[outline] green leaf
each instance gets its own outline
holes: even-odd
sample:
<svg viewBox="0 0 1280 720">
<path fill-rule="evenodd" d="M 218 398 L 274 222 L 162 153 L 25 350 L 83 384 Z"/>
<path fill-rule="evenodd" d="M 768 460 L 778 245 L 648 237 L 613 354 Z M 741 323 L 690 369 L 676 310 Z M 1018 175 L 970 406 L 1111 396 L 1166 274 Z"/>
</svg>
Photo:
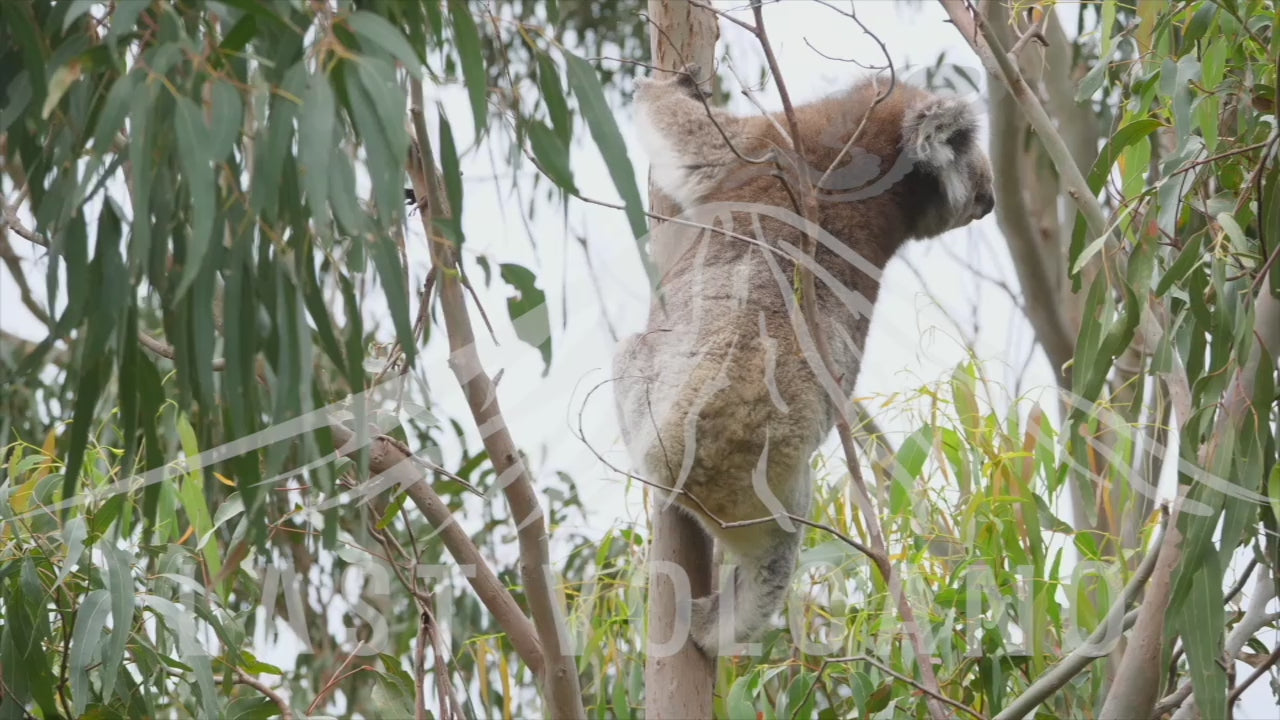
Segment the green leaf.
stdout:
<svg viewBox="0 0 1280 720">
<path fill-rule="evenodd" d="M 67 29 L 82 15 L 92 8 L 94 0 L 71 0 L 66 6 L 66 13 L 63 18 L 62 32 L 66 33 Z"/>
<path fill-rule="evenodd" d="M 103 155 L 109 151 L 116 134 L 120 130 L 129 111 L 138 82 L 136 73 L 129 73 L 119 78 L 112 86 L 100 111 L 95 128 L 93 149 L 96 154 Z"/>
<path fill-rule="evenodd" d="M 77 610 L 70 648 L 68 667 L 72 700 L 73 715 L 80 717 L 91 698 L 92 690 L 88 670 L 99 654 L 99 648 L 104 636 L 105 624 L 111 610 L 110 595 L 107 590 L 97 589 L 89 592 Z"/>
<path fill-rule="evenodd" d="M 188 97 L 180 96 L 175 99 L 177 112 L 174 118 L 179 159 L 186 182 L 192 209 L 192 224 L 188 237 L 188 244 L 183 262 L 183 270 L 174 297 L 181 298 L 202 269 L 212 238 L 216 198 L 216 190 L 206 134 L 199 106 Z"/>
<path fill-rule="evenodd" d="M 126 702 L 130 699 L 123 694 L 123 689 L 116 685 L 116 676 L 123 663 L 126 644 L 132 628 L 134 613 L 134 590 L 131 566 L 131 556 L 109 540 L 98 545 L 106 560 L 105 584 L 110 596 L 112 624 L 111 634 L 102 650 L 102 686 L 105 695 L 110 688 L 120 694 L 120 699 Z"/>
<path fill-rule="evenodd" d="M 240 134 L 243 116 L 243 104 L 240 94 L 231 83 L 220 77 L 214 80 L 211 88 L 212 107 L 210 133 L 207 141 L 212 162 L 221 162 L 233 148 Z"/>
<path fill-rule="evenodd" d="M 508 312 L 519 338 L 540 350 L 544 363 L 544 377 L 549 368 L 552 351 L 552 343 L 548 310 L 545 295 L 536 285 L 536 275 L 526 268 L 516 264 L 505 263 L 500 265 L 501 277 L 516 290 L 517 294 L 507 300 Z"/>
<path fill-rule="evenodd" d="M 452 126 L 442 111 L 439 116 L 440 150 L 440 163 L 452 224 L 457 230 L 457 244 L 462 245 L 461 219 L 463 215 L 463 184 L 456 144 L 452 131 Z"/>
<path fill-rule="evenodd" d="M 47 94 L 41 112 L 41 120 L 47 120 L 66 93 L 80 77 L 80 69 L 78 65 L 63 65 L 55 70 L 49 81 Z"/>
<path fill-rule="evenodd" d="M 540 52 L 537 55 L 537 81 L 542 98 L 546 105 L 549 116 L 558 138 L 567 146 L 571 142 L 573 121 L 564 93 L 559 73 L 553 60 L 548 54 Z"/>
<path fill-rule="evenodd" d="M 1273 167 L 1267 179 L 1261 209 L 1260 227 L 1264 228 L 1262 236 L 1267 239 L 1267 251 L 1273 254 L 1280 251 L 1280 167 Z M 1280 264 L 1275 264 L 1270 271 L 1270 291 L 1280 298 Z"/>
<path fill-rule="evenodd" d="M 202 537 L 212 529 L 213 525 L 205 497 L 205 477 L 202 468 L 193 467 L 180 480 L 178 486 L 178 498 L 197 538 Z M 184 454 L 190 459 L 200 455 L 200 449 L 194 430 L 185 414 L 179 414 L 177 418 L 177 429 Z M 210 576 L 220 575 L 222 564 L 221 552 L 217 543 L 213 542 L 203 548 L 203 556 L 208 566 Z"/>
<path fill-rule="evenodd" d="M 1226 59 L 1229 51 L 1229 43 L 1220 37 L 1211 40 L 1202 54 L 1202 74 L 1205 87 L 1212 89 L 1220 86 L 1225 76 Z"/>
<path fill-rule="evenodd" d="M 117 2 L 111 15 L 107 37 L 108 42 L 113 45 L 127 33 L 134 29 L 138 18 L 152 3 L 148 0 L 133 0 L 129 2 Z"/>
<path fill-rule="evenodd" d="M 1095 193 L 1101 190 L 1114 165 L 1125 149 L 1145 139 L 1162 125 L 1158 120 L 1148 117 L 1135 120 L 1121 127 L 1108 141 L 1100 151 L 1088 176 L 1089 189 Z"/>
<path fill-rule="evenodd" d="M 1215 554 L 1209 553 L 1197 576 L 1191 583 L 1182 609 L 1180 627 L 1196 704 L 1203 718 L 1227 718 L 1227 676 L 1220 662 L 1224 651 L 1223 576 Z"/>
<path fill-rule="evenodd" d="M 413 77 L 421 77 L 423 60 L 414 50 L 401 31 L 386 19 L 372 12 L 360 10 L 350 16 L 348 22 L 353 31 L 364 41 L 375 47 L 383 49 L 399 60 Z"/>
<path fill-rule="evenodd" d="M 409 302 L 403 268 L 397 246 L 389 237 L 380 234 L 369 241 L 368 247 L 383 286 L 398 341 L 406 357 L 406 363 L 411 366 L 415 360 L 417 350 L 409 314 Z"/>
<path fill-rule="evenodd" d="M 449 0 L 448 6 L 456 45 L 472 109 L 477 138 L 487 125 L 487 102 L 488 80 L 481 45 L 480 37 L 475 21 L 471 14 L 471 6 L 464 0 Z"/>
<path fill-rule="evenodd" d="M 1155 291 L 1158 296 L 1162 296 L 1172 287 L 1184 279 L 1202 259 L 1201 254 L 1201 248 L 1204 237 L 1203 233 L 1197 233 L 1185 245 L 1158 283 Z"/>
<path fill-rule="evenodd" d="M 337 120 L 335 99 L 327 75 L 313 74 L 308 77 L 307 91 L 304 96 L 299 133 L 299 161 L 303 185 L 306 192 L 309 206 L 317 228 L 327 228 L 329 224 L 327 213 L 329 194 L 330 160 L 337 142 L 334 136 Z"/>
<path fill-rule="evenodd" d="M 1268 493 L 1271 510 L 1277 524 L 1280 524 L 1280 463 L 1277 463 L 1272 469 L 1268 483 Z"/>
<path fill-rule="evenodd" d="M 604 159 L 614 184 L 626 208 L 626 213 L 649 278 L 656 287 L 657 273 L 642 242 L 647 233 L 647 225 L 634 170 L 612 112 L 605 100 L 597 73 L 585 60 L 565 50 L 569 82 L 592 136 Z"/>
<path fill-rule="evenodd" d="M 351 100 L 346 110 L 352 114 L 355 125 L 366 152 L 366 166 L 371 180 L 377 213 L 385 228 L 399 223 L 403 215 L 403 196 L 405 166 L 408 155 L 408 135 L 404 125 L 405 99 L 395 80 L 394 70 L 389 63 L 367 55 L 354 63 L 344 63 L 344 77 Z"/>
<path fill-rule="evenodd" d="M 85 543 L 88 533 L 87 525 L 83 516 L 77 516 L 67 521 L 63 526 L 61 542 L 67 549 L 67 554 L 60 567 L 54 582 L 54 589 L 60 587 L 67 577 L 75 568 L 78 564 L 85 548 Z"/>
<path fill-rule="evenodd" d="M 170 634 L 176 638 L 179 651 L 179 658 L 195 673 L 201 704 L 202 712 L 205 717 L 220 717 L 217 704 L 219 699 L 214 682 L 210 655 L 201 645 L 196 632 L 193 614 L 180 608 L 168 599 L 145 593 L 137 596 L 143 604 L 162 619 Z"/>
<path fill-rule="evenodd" d="M 577 194 L 569 159 L 569 149 L 551 129 L 539 120 L 533 119 L 526 126 L 533 154 L 542 170 L 562 189 L 571 194 Z"/>
</svg>

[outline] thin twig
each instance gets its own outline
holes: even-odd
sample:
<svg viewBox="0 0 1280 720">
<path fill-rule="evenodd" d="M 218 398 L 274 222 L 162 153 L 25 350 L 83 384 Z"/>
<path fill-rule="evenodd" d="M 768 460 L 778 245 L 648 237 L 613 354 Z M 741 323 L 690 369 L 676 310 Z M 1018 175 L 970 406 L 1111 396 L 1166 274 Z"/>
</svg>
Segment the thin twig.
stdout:
<svg viewBox="0 0 1280 720">
<path fill-rule="evenodd" d="M 946 704 L 981 720 L 986 720 L 986 716 L 974 709 L 950 698 L 933 689 L 927 687 L 910 677 L 897 672 L 884 663 L 872 657 L 865 655 L 850 656 L 824 659 L 818 669 L 817 676 L 797 705 L 797 713 L 816 686 L 826 668 L 833 664 L 844 664 L 856 662 L 865 662 L 877 668 L 883 672 L 900 681 L 908 684 L 936 701 Z"/>
<path fill-rule="evenodd" d="M 176 359 L 176 352 L 173 346 L 151 336 L 145 332 L 140 330 L 138 333 L 138 340 L 142 345 L 155 354 L 170 360 Z M 226 364 L 225 358 L 215 358 L 212 362 L 212 371 L 221 371 L 225 370 Z"/>
<path fill-rule="evenodd" d="M 479 599 L 507 634 L 516 653 L 536 677 L 541 677 L 544 670 L 543 651 L 535 629 L 503 582 L 499 579 L 467 532 L 458 522 L 447 504 L 425 480 L 422 472 L 398 443 L 385 436 L 378 436 L 367 446 L 370 474 L 390 479 L 392 485 L 402 488 L 434 529 L 452 558 L 461 567 L 468 570 L 464 575 Z M 354 454 L 356 433 L 342 425 L 332 423 L 329 427 L 336 450 L 345 455 Z"/>
<path fill-rule="evenodd" d="M 1269 671 L 1269 669 L 1280 661 L 1280 644 L 1278 644 L 1271 652 L 1254 670 L 1245 680 L 1234 688 L 1228 697 L 1228 703 L 1229 705 L 1237 701 L 1244 691 L 1257 680 Z"/>
<path fill-rule="evenodd" d="M 256 678 L 238 668 L 235 668 L 236 682 L 253 688 L 275 703 L 279 710 L 281 720 L 293 720 L 294 716 L 291 706 L 279 693 L 272 689 Z"/>
</svg>

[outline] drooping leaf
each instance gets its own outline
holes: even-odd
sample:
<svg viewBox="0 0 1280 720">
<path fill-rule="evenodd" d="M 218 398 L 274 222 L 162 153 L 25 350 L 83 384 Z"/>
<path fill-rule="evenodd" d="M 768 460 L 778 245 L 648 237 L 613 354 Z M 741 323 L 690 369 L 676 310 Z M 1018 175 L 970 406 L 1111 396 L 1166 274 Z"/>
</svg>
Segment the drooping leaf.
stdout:
<svg viewBox="0 0 1280 720">
<path fill-rule="evenodd" d="M 176 114 L 174 118 L 179 158 L 191 203 L 193 219 L 183 264 L 183 271 L 175 292 L 175 298 L 181 298 L 201 271 L 211 243 L 217 197 L 205 126 L 199 106 L 188 97 L 181 96 L 176 99 Z"/>
<path fill-rule="evenodd" d="M 78 608 L 71 639 L 68 667 L 73 710 L 75 717 L 82 715 L 91 698 L 92 690 L 88 670 L 102 654 L 100 648 L 104 638 L 104 628 L 111 611 L 110 594 L 104 589 L 91 590 L 85 597 Z"/>
<path fill-rule="evenodd" d="M 570 194 L 578 194 L 569 160 L 569 149 L 552 130 L 536 118 L 528 123 L 527 130 L 533 154 L 543 171 L 561 188 Z"/>
<path fill-rule="evenodd" d="M 519 338 L 539 350 L 544 361 L 544 374 L 549 371 L 552 349 L 549 315 L 545 294 L 536 284 L 537 279 L 534 273 L 521 265 L 506 263 L 500 265 L 501 277 L 516 291 L 516 295 L 507 299 L 508 312 Z"/>
<path fill-rule="evenodd" d="M 487 105 L 488 79 L 481 47 L 480 35 L 472 14 L 472 6 L 464 0 L 449 0 L 448 6 L 455 41 L 463 72 L 463 77 L 469 96 L 474 119 L 476 136 L 480 136 L 487 125 Z"/>
<path fill-rule="evenodd" d="M 348 22 L 354 32 L 363 40 L 388 52 L 403 64 L 408 72 L 415 77 L 421 77 L 422 59 L 405 38 L 404 34 L 384 17 L 369 11 L 361 10 L 354 13 L 348 18 Z"/>
<path fill-rule="evenodd" d="M 567 50 L 564 54 L 567 66 L 569 82 L 592 136 L 604 159 L 614 184 L 626 208 L 626 214 L 650 279 L 656 283 L 657 274 L 642 244 L 642 239 L 647 235 L 647 224 L 634 170 L 612 112 L 605 100 L 597 73 L 586 61 Z"/>
</svg>

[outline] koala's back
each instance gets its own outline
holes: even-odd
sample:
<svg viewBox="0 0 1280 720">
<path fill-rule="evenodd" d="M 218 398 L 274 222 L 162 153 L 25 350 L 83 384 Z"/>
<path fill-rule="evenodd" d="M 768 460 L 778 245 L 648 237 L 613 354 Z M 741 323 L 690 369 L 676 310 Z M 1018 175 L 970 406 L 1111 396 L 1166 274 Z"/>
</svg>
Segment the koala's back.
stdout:
<svg viewBox="0 0 1280 720">
<path fill-rule="evenodd" d="M 655 301 L 647 331 L 625 340 L 615 359 L 616 388 L 625 438 L 634 457 L 642 461 L 648 482 L 682 489 L 686 495 L 676 500 L 694 512 L 706 510 L 722 523 L 752 520 L 783 512 L 804 515 L 809 504 L 808 458 L 833 422 L 833 408 L 816 381 L 796 340 L 795 331 L 773 268 L 759 249 L 743 251 L 739 241 L 704 234 L 700 249 L 686 254 L 664 281 L 662 297 Z M 792 263 L 781 265 L 789 278 Z"/>
</svg>

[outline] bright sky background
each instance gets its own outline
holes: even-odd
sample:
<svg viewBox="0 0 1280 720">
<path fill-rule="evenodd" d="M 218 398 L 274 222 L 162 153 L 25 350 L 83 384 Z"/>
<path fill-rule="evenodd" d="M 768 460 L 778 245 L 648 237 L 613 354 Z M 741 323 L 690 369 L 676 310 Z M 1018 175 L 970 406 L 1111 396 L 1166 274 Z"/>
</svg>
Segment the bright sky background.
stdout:
<svg viewBox="0 0 1280 720">
<path fill-rule="evenodd" d="M 608 379 L 616 337 L 641 330 L 648 312 L 649 291 L 634 242 L 621 212 L 571 200 L 566 217 L 557 200 L 549 199 L 546 182 L 533 189 L 531 164 L 515 170 L 505 163 L 507 139 L 482 144 L 464 157 L 466 254 L 488 256 L 492 262 L 516 262 L 534 269 L 548 297 L 553 327 L 553 365 L 545 378 L 538 351 L 518 341 L 505 318 L 505 299 L 511 291 L 499 279 L 479 296 L 497 327 L 500 345 L 489 343 L 480 331 L 482 357 L 490 374 L 504 370 L 498 393 L 515 440 L 532 456 L 539 483 L 551 484 L 558 470 L 573 476 L 588 514 L 586 533 L 601 533 L 615 525 L 645 522 L 640 491 L 598 461 L 575 435 L 580 411 L 588 442 L 618 467 L 630 466 L 617 431 L 611 388 L 607 383 L 583 406 L 587 391 Z M 1031 396 L 1053 387 L 1052 370 L 1035 346 L 1030 328 L 1004 289 L 974 277 L 967 265 L 1004 280 L 1017 292 L 1017 280 L 993 215 L 938 239 L 909 244 L 886 269 L 857 389 L 874 413 L 888 399 L 912 394 L 922 385 L 942 380 L 967 357 L 966 338 L 992 379 L 1010 389 L 1010 397 L 993 399 L 1004 407 L 1012 396 Z M 797 105 L 845 87 L 867 72 L 851 64 L 822 57 L 807 42 L 831 57 L 854 58 L 866 65 L 882 64 L 879 47 L 847 18 L 812 2 L 783 2 L 765 7 L 766 23 L 789 90 Z M 934 2 L 902 3 L 889 0 L 864 0 L 856 5 L 860 18 L 888 46 L 901 78 L 912 78 L 912 69 L 933 63 L 940 53 L 986 82 L 976 59 Z M 445 347 L 437 340 L 426 350 L 423 368 L 439 415 L 466 418 L 466 405 L 445 363 Z M 584 128 L 572 148 L 576 183 L 586 195 L 614 203 L 618 200 L 607 172 Z M 0 272 L 0 329 L 36 340 L 44 330 L 19 302 L 15 284 Z M 728 47 L 739 76 L 753 83 L 763 63 L 755 40 L 739 27 L 722 21 L 722 43 Z M 471 147 L 469 106 L 463 88 L 439 87 L 436 97 L 450 114 L 460 150 Z M 644 190 L 647 160 L 635 137 L 631 107 L 618 107 L 616 115 Z M 1251 718 L 1273 718 L 1277 715 L 1266 683 L 1258 682 L 1245 694 Z M 419 222 L 410 222 L 411 270 L 420 284 L 428 265 Z M 368 297 L 368 316 L 380 319 L 384 337 L 393 334 L 378 291 Z M 880 423 L 895 442 L 913 425 L 887 414 Z M 730 80 L 731 108 L 743 114 L 754 110 Z M 756 95 L 770 111 L 781 107 L 772 84 Z M 538 208 L 527 224 L 520 211 L 532 200 Z M 291 666 L 288 649 L 266 660 Z M 578 237 L 583 238 L 596 276 L 593 281 Z M 16 242 L 17 252 L 35 258 L 32 245 Z M 521 191 L 511 191 L 513 171 Z M 1074 18 L 1074 6 L 1058 10 Z"/>
</svg>

